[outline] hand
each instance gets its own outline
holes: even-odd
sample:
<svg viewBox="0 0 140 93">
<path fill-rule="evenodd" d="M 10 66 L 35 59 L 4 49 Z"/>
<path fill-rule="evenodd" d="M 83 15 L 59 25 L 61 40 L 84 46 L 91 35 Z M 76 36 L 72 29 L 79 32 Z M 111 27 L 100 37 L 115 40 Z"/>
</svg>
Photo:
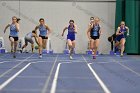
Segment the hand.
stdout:
<svg viewBox="0 0 140 93">
<path fill-rule="evenodd" d="M 76 30 L 75 26 L 73 29 L 75 33 L 77 33 Z"/>
<path fill-rule="evenodd" d="M 118 34 L 120 35 L 125 34 L 123 33 L 125 32 L 121 32 L 121 33 Z"/>
<path fill-rule="evenodd" d="M 124 34 L 124 32 L 121 32 L 121 34 Z"/>
<path fill-rule="evenodd" d="M 127 33 L 127 36 L 129 36 L 129 33 Z"/>
</svg>

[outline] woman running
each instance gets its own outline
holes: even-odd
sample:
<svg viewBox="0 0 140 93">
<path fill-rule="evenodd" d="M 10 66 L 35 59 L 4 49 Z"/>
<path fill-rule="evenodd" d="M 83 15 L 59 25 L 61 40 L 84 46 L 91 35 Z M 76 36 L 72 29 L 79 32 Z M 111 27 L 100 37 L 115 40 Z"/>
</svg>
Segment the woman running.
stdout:
<svg viewBox="0 0 140 93">
<path fill-rule="evenodd" d="M 34 44 L 33 37 L 38 45 L 39 45 L 38 42 L 37 38 L 38 38 L 36 33 L 34 29 L 31 33 L 30 31 L 28 34 L 27 33 L 24 39 L 25 41 L 25 46 L 24 44 L 21 51 L 22 53 L 23 49 L 27 47 L 29 41 L 30 44 L 31 42 L 32 54 L 34 51 Z"/>
<path fill-rule="evenodd" d="M 119 56 L 123 57 L 124 49 L 125 49 L 125 45 L 126 39 L 125 34 L 126 32 L 128 37 L 129 35 L 129 29 L 126 25 L 125 27 L 125 22 L 123 21 L 121 21 L 120 26 L 118 28 L 116 33 L 117 37 L 116 39 L 118 43 L 119 42 L 120 43 L 121 51 L 121 55 Z"/>
<path fill-rule="evenodd" d="M 77 27 L 74 23 L 74 20 L 70 20 L 69 22 L 69 26 L 64 28 L 62 34 L 63 37 L 65 32 L 68 28 L 67 41 L 70 51 L 70 59 L 74 59 L 72 57 L 73 50 L 74 52 L 75 44 L 75 33 L 77 33 Z"/>
<path fill-rule="evenodd" d="M 16 55 L 15 55 L 18 42 L 18 36 L 19 28 L 19 24 L 16 16 L 12 17 L 12 23 L 7 25 L 4 30 L 4 34 L 9 26 L 10 28 L 10 32 L 9 39 L 11 43 L 11 52 L 13 52 L 13 58 L 16 58 Z"/>
<path fill-rule="evenodd" d="M 42 48 L 45 49 L 46 49 L 47 40 L 49 35 L 51 32 L 50 27 L 49 29 L 48 25 L 45 24 L 45 20 L 42 18 L 39 19 L 40 24 L 39 25 L 35 27 L 35 32 L 38 28 L 40 33 L 39 34 L 38 40 L 39 46 L 39 58 L 42 58 Z"/>
<path fill-rule="evenodd" d="M 99 44 L 99 40 L 101 33 L 101 26 L 99 24 L 100 21 L 99 18 L 94 18 L 94 22 L 89 28 L 87 32 L 88 37 L 91 44 L 90 45 L 91 50 L 92 48 L 93 54 L 93 59 L 96 59 L 96 55 Z"/>
</svg>

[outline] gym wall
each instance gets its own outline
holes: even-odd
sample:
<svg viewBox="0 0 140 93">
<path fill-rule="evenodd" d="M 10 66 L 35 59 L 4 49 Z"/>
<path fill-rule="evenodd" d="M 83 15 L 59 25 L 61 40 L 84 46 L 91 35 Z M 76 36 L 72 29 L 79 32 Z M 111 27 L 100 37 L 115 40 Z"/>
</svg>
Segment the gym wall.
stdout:
<svg viewBox="0 0 140 93">
<path fill-rule="evenodd" d="M 70 1 L 68 0 L 64 1 L 58 0 L 60 1 L 55 0 L 55 2 L 50 0 L 51 1 L 44 1 L 46 0 L 38 1 L 33 0 L 31 1 L 23 0 L 17 1 L 19 0 L 13 1 L 6 1 L 2 0 L 4 1 L 0 1 L 0 36 L 3 36 L 5 41 L 6 49 L 10 51 L 10 43 L 8 37 L 9 33 L 9 29 L 8 29 L 6 34 L 3 34 L 4 27 L 9 23 L 11 23 L 11 17 L 15 15 L 16 16 L 21 18 L 20 25 L 20 31 L 19 35 L 20 37 L 24 37 L 28 32 L 32 31 L 39 22 L 38 23 L 39 18 L 44 18 L 46 22 L 52 30 L 53 31 L 51 35 L 49 36 L 51 39 L 52 49 L 53 49 L 55 53 L 63 53 L 61 52 L 65 49 L 66 41 L 63 37 L 62 39 L 61 35 L 62 31 L 65 26 L 68 26 L 68 22 L 70 19 L 74 19 L 76 24 L 78 27 L 78 33 L 76 36 L 76 52 L 79 53 L 83 53 L 87 50 L 88 44 L 88 40 L 86 32 L 88 26 L 89 20 L 91 16 L 98 16 L 101 20 L 101 25 L 103 30 L 103 34 L 101 35 L 99 51 L 101 53 L 109 53 L 110 49 L 110 44 L 107 40 L 108 36 L 112 35 L 114 33 L 115 19 L 115 12 L 116 4 L 115 0 L 94 0 L 86 1 L 81 0 L 77 1 Z M 68 33 L 65 33 L 65 39 L 67 34 Z M 27 47 L 30 48 L 30 47 L 31 46 Z"/>
</svg>

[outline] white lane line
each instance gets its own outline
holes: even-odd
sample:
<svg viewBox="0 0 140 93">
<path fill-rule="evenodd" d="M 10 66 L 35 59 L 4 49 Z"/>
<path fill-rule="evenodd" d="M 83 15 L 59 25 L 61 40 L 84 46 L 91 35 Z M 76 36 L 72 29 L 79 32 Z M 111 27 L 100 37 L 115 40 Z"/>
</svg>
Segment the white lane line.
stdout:
<svg viewBox="0 0 140 93">
<path fill-rule="evenodd" d="M 137 72 L 126 66 L 120 63 L 117 63 L 126 69 L 134 73 L 140 77 L 140 73 Z"/>
<path fill-rule="evenodd" d="M 11 71 L 26 61 L 31 57 L 34 55 L 32 53 L 32 55 L 23 60 L 19 63 L 13 67 L 2 74 L 1 73 L 0 78 L 4 76 Z"/>
<path fill-rule="evenodd" d="M 57 67 L 55 75 L 53 80 L 52 87 L 50 93 L 55 93 L 56 89 L 58 76 L 61 63 L 59 63 Z"/>
<path fill-rule="evenodd" d="M 41 61 L 42 62 L 38 61 L 36 62 L 29 62 L 33 64 L 42 63 L 53 63 L 53 61 L 48 62 L 44 61 L 45 62 Z"/>
<path fill-rule="evenodd" d="M 38 62 L 29 62 L 33 64 L 40 63 L 53 63 L 51 62 L 45 62 L 47 61 L 42 62 L 36 61 Z"/>
<path fill-rule="evenodd" d="M 7 61 L 4 61 L 0 62 L 1 63 L 18 63 L 16 62 Z"/>
<path fill-rule="evenodd" d="M 118 64 L 124 68 L 135 74 L 140 77 L 140 73 L 137 72 L 128 67 L 129 66 L 124 65 L 121 63 L 110 57 L 113 61 L 114 62 Z"/>
<path fill-rule="evenodd" d="M 93 64 L 104 64 L 115 63 L 113 62 L 97 62 L 95 63 Z M 90 63 L 88 64 L 92 64 L 94 63 Z"/>
<path fill-rule="evenodd" d="M 53 63 L 51 62 L 28 62 L 33 64 L 44 63 Z M 61 62 L 64 63 L 85 63 L 83 62 Z"/>
<path fill-rule="evenodd" d="M 113 63 L 115 62 L 95 62 L 98 64 L 104 64 Z"/>
<path fill-rule="evenodd" d="M 47 79 L 43 88 L 41 92 L 42 93 L 46 93 L 48 86 L 50 80 L 54 69 L 56 62 L 57 64 L 58 54 L 55 59 L 54 63 L 49 74 L 48 79 Z"/>
<path fill-rule="evenodd" d="M 100 78 L 93 68 L 92 68 L 90 64 L 88 64 L 88 66 L 91 71 L 101 86 L 105 93 L 112 93 L 110 91 L 104 83 Z"/>
<path fill-rule="evenodd" d="M 94 63 L 88 63 L 90 65 Z"/>
<path fill-rule="evenodd" d="M 12 63 L 14 62 L 8 61 L 1 61 L 0 64 L 3 63 Z"/>
<path fill-rule="evenodd" d="M 59 63 L 57 67 L 53 81 L 52 86 L 50 92 L 51 93 L 55 93 L 56 92 L 57 82 L 60 69 L 61 64 L 67 63 L 65 64 L 70 63 L 72 62 L 62 62 L 64 63 Z"/>
<path fill-rule="evenodd" d="M 1 90 L 6 86 L 13 80 L 20 74 L 28 67 L 32 64 L 30 63 L 27 64 L 27 65 L 20 70 L 10 78 L 4 82 L 4 83 L 0 85 L 0 90 Z"/>
<path fill-rule="evenodd" d="M 43 78 L 46 78 L 46 76 L 18 76 L 15 78 L 33 78 L 31 79 L 36 78 L 41 78 L 39 79 Z M 9 78 L 9 76 L 5 76 L 2 78 Z"/>
<path fill-rule="evenodd" d="M 95 76 L 96 80 L 97 80 L 104 91 L 106 93 L 112 93 L 110 91 L 105 84 L 100 78 L 93 68 L 92 68 L 90 64 L 92 63 L 88 63 L 84 56 L 82 56 L 85 61 L 87 64 L 93 75 Z"/>
<path fill-rule="evenodd" d="M 40 89 L 39 88 L 33 89 L 29 88 L 31 89 L 25 88 L 27 89 L 5 89 L 4 91 L 7 91 L 5 93 L 11 92 L 9 93 L 16 93 L 14 92 L 19 93 L 40 93 Z M 3 92 L 3 93 L 4 93 L 5 92 Z"/>
</svg>

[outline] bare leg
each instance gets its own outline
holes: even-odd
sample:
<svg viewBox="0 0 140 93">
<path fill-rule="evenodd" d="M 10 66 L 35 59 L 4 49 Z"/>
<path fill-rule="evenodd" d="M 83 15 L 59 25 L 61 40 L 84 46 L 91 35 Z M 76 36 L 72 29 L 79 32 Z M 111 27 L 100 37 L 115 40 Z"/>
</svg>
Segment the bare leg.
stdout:
<svg viewBox="0 0 140 93">
<path fill-rule="evenodd" d="M 11 37 L 9 39 L 11 43 L 11 52 L 15 52 L 12 50 L 14 50 L 13 46 L 14 48 L 14 39 L 15 38 Z"/>
<path fill-rule="evenodd" d="M 32 52 L 33 54 L 34 50 L 34 44 L 31 44 Z"/>
<path fill-rule="evenodd" d="M 14 53 L 13 57 L 16 58 L 16 55 L 15 55 L 17 48 L 18 41 L 14 41 Z"/>
<path fill-rule="evenodd" d="M 94 51 L 95 43 L 94 45 L 95 40 L 93 39 L 91 39 L 90 42 L 90 49 L 92 50 L 92 54 L 94 54 L 95 50 Z"/>
<path fill-rule="evenodd" d="M 26 45 L 23 45 L 22 50 L 27 47 L 28 44 L 24 44 Z"/>
<path fill-rule="evenodd" d="M 69 38 L 67 41 L 70 51 L 70 59 L 72 59 L 72 51 L 73 47 L 72 42 Z"/>
<path fill-rule="evenodd" d="M 125 46 L 125 42 L 126 42 L 125 38 L 122 38 L 120 42 L 121 50 L 121 55 L 122 57 L 124 52 Z"/>
<path fill-rule="evenodd" d="M 38 38 L 39 46 L 39 53 L 41 59 L 42 57 L 42 38 L 40 37 Z"/>
<path fill-rule="evenodd" d="M 18 51 L 17 50 L 17 47 L 18 41 L 14 41 L 14 52 Z"/>
<path fill-rule="evenodd" d="M 94 57 L 96 57 L 97 52 L 99 44 L 99 39 L 96 39 L 94 43 L 95 44 L 94 49 L 95 50 L 94 53 Z"/>
<path fill-rule="evenodd" d="M 42 44 L 44 50 L 45 48 L 46 50 L 47 40 L 47 39 L 43 39 L 42 42 L 43 46 Z"/>
<path fill-rule="evenodd" d="M 88 50 L 91 50 L 91 39 L 88 43 Z"/>
<path fill-rule="evenodd" d="M 71 53 L 75 52 L 74 51 L 75 46 L 76 44 L 75 40 L 73 41 L 72 42 L 72 48 Z"/>
<path fill-rule="evenodd" d="M 114 52 L 116 53 L 117 52 L 117 48 L 120 46 L 120 42 L 118 40 L 115 44 L 115 47 Z"/>
</svg>

